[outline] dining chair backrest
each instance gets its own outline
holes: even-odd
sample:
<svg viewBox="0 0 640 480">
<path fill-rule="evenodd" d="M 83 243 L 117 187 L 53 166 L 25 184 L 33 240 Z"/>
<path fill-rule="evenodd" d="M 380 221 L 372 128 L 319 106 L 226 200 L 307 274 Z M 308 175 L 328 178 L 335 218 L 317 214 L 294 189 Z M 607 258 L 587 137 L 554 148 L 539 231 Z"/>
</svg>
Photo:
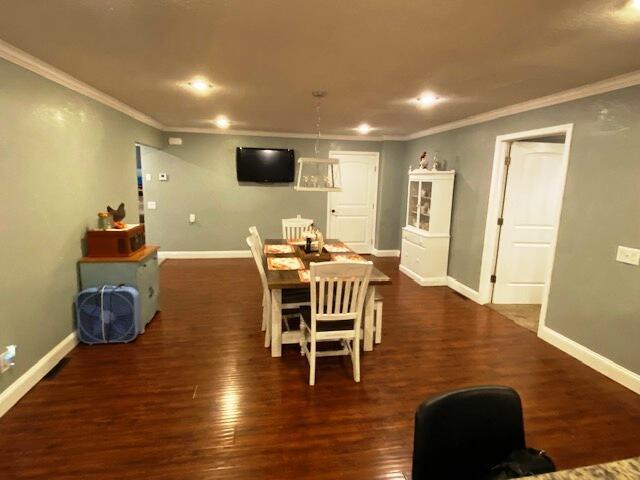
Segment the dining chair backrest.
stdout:
<svg viewBox="0 0 640 480">
<path fill-rule="evenodd" d="M 262 258 L 265 258 L 264 245 L 264 244 L 260 235 L 256 227 L 255 226 L 251 226 L 250 228 L 249 226 L 249 231 L 253 239 L 256 246 L 260 252 Z"/>
<path fill-rule="evenodd" d="M 300 239 L 305 231 L 309 230 L 313 223 L 313 219 L 308 219 L 302 218 L 299 214 L 296 218 L 292 218 L 282 219 L 282 233 L 283 239 L 290 240 L 296 239 Z"/>
<path fill-rule="evenodd" d="M 260 276 L 263 289 L 263 293 L 268 291 L 268 286 L 264 264 L 263 257 L 255 242 L 254 238 L 251 236 L 246 237 L 246 241 L 250 249 L 258 270 Z"/>
<path fill-rule="evenodd" d="M 317 322 L 349 320 L 354 320 L 354 329 L 359 329 L 364 303 L 373 266 L 372 262 L 329 262 L 317 263 L 311 262 L 310 267 L 311 316 L 311 331 L 316 332 Z"/>
</svg>

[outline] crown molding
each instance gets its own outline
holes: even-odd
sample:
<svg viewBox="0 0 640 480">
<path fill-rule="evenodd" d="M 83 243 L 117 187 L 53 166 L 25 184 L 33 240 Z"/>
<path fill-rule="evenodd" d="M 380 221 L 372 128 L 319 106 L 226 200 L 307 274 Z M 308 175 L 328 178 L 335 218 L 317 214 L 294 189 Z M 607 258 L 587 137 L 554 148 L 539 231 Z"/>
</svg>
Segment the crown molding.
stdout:
<svg viewBox="0 0 640 480">
<path fill-rule="evenodd" d="M 266 137 L 293 138 L 308 139 L 316 139 L 318 134 L 308 133 L 276 132 L 264 131 L 240 130 L 223 130 L 212 128 L 184 127 L 162 127 L 163 132 L 184 133 L 194 133 L 203 134 L 226 135 L 249 136 Z M 373 142 L 386 140 L 387 136 L 340 135 L 321 134 L 320 140 L 338 140 L 361 141 L 368 141 Z"/>
<path fill-rule="evenodd" d="M 482 123 L 499 118 L 559 104 L 633 86 L 640 85 L 640 70 L 632 72 L 578 87 L 535 99 L 501 108 L 423 130 L 406 136 L 404 140 L 412 140 L 476 124 Z"/>
<path fill-rule="evenodd" d="M 24 68 L 52 81 L 125 114 L 134 119 L 158 129 L 162 129 L 163 125 L 154 119 L 145 114 L 106 94 L 47 63 L 8 43 L 0 40 L 0 57 L 8 61 Z"/>
<path fill-rule="evenodd" d="M 145 114 L 106 94 L 47 63 L 0 39 L 0 57 L 35 73 L 125 114 L 141 122 L 165 132 L 249 136 L 291 138 L 315 139 L 317 135 L 312 133 L 302 133 L 236 130 L 220 130 L 212 128 L 167 127 Z M 329 140 L 369 141 L 408 141 L 512 115 L 634 86 L 640 85 L 640 69 L 632 72 L 542 97 L 475 115 L 459 120 L 439 125 L 407 135 L 381 135 L 373 136 L 351 135 L 322 135 L 320 139 Z"/>
</svg>

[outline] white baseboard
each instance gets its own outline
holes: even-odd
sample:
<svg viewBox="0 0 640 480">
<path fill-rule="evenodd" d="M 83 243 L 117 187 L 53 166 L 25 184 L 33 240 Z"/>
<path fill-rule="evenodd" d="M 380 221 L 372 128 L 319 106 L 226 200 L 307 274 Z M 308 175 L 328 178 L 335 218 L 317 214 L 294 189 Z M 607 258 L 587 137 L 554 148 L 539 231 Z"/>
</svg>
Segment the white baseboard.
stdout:
<svg viewBox="0 0 640 480">
<path fill-rule="evenodd" d="M 0 418 L 11 408 L 53 368 L 58 362 L 72 350 L 78 343 L 75 331 L 65 338 L 15 381 L 5 390 L 0 395 Z"/>
<path fill-rule="evenodd" d="M 373 255 L 377 257 L 399 257 L 400 255 L 400 250 L 381 250 L 374 248 L 373 247 L 372 254 Z"/>
<path fill-rule="evenodd" d="M 157 256 L 161 259 L 209 259 L 232 258 L 250 258 L 251 254 L 250 250 L 233 250 L 231 251 L 159 251 Z"/>
<path fill-rule="evenodd" d="M 446 277 L 423 277 L 410 270 L 401 264 L 398 269 L 403 273 L 408 276 L 421 286 L 447 286 L 447 281 Z"/>
<path fill-rule="evenodd" d="M 611 360 L 599 354 L 555 331 L 546 326 L 541 325 L 538 334 L 539 337 L 557 348 L 577 359 L 586 365 L 640 395 L 640 375 L 633 372 L 617 364 Z"/>
<path fill-rule="evenodd" d="M 447 279 L 447 286 L 453 290 L 470 299 L 477 303 L 480 303 L 479 298 L 479 292 L 463 284 L 452 277 L 448 276 Z"/>
</svg>

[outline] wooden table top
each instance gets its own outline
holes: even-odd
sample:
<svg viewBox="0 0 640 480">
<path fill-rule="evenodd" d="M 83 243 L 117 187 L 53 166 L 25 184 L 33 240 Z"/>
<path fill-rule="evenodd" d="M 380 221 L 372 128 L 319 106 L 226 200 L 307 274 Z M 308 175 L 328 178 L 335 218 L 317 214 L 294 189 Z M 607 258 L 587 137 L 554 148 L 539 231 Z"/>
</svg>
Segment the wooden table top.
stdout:
<svg viewBox="0 0 640 480">
<path fill-rule="evenodd" d="M 155 245 L 148 245 L 148 244 L 143 247 L 129 256 L 101 257 L 91 257 L 85 256 L 80 259 L 78 263 L 119 263 L 138 262 L 153 253 L 156 253 L 160 247 Z"/>
<path fill-rule="evenodd" d="M 298 288 L 309 288 L 309 283 L 301 281 L 297 270 L 269 270 L 265 264 L 266 277 L 269 289 Z M 374 266 L 372 272 L 370 279 L 370 285 L 382 285 L 391 284 L 391 279 Z M 287 241 L 283 239 L 265 239 L 265 245 L 276 245 L 287 244 Z M 333 239 L 326 239 L 324 244 L 342 244 L 341 240 Z M 296 253 L 287 255 L 280 254 L 278 255 L 266 255 L 269 257 L 273 256 L 277 257 L 292 256 L 299 256 L 296 248 Z M 310 261 L 302 259 L 306 269 L 308 269 Z"/>
</svg>

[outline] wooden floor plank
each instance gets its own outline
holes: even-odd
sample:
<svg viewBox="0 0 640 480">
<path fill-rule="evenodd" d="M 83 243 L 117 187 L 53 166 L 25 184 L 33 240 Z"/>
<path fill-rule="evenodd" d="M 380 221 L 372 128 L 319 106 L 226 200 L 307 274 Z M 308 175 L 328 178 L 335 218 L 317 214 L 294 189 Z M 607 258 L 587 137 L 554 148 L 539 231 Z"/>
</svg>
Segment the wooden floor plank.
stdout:
<svg viewBox="0 0 640 480">
<path fill-rule="evenodd" d="M 172 479 L 400 478 L 401 472 L 410 470 L 414 409 L 425 397 L 441 391 L 476 384 L 507 384 L 517 389 L 523 398 L 528 444 L 548 450 L 561 469 L 619 459 L 640 454 L 640 397 L 576 361 L 490 309 L 476 305 L 445 287 L 420 287 L 399 272 L 397 258 L 374 259 L 377 266 L 392 278 L 394 284 L 380 288 L 385 300 L 383 342 L 362 356 L 362 383 L 353 383 L 349 358 L 319 358 L 316 387 L 307 386 L 308 365 L 294 346 L 284 346 L 282 358 L 274 358 L 262 347 L 260 283 L 252 259 L 168 260 L 161 268 L 163 310 L 148 327 L 147 332 L 131 345 L 80 346 L 71 353 L 71 361 L 52 379 L 41 382 L 0 420 L 0 472 L 9 479 Z"/>
</svg>

